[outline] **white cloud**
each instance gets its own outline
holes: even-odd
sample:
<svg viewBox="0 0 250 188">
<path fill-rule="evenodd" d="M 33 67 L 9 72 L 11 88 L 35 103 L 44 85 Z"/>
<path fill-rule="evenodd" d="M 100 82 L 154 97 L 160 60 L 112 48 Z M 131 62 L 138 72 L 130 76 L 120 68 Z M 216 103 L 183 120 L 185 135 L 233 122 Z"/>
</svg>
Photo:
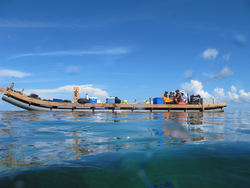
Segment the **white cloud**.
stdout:
<svg viewBox="0 0 250 188">
<path fill-rule="evenodd" d="M 232 84 L 231 89 L 232 93 L 236 93 L 237 92 L 237 88 L 233 85 Z"/>
<path fill-rule="evenodd" d="M 16 20 L 1 20 L 0 23 L 0 27 L 4 27 L 25 28 L 40 28 L 57 27 L 71 27 L 70 25 L 62 24 L 59 23 L 37 22 L 22 21 Z"/>
<path fill-rule="evenodd" d="M 208 77 L 210 76 L 208 73 L 204 72 L 204 73 L 201 74 Z"/>
<path fill-rule="evenodd" d="M 113 48 L 102 50 L 95 50 L 77 51 L 60 51 L 50 52 L 38 53 L 34 53 L 22 54 L 14 56 L 8 59 L 10 59 L 23 57 L 38 56 L 55 56 L 70 55 L 74 56 L 91 55 L 113 55 L 124 54 L 129 53 L 129 49 L 128 48 L 120 47 L 116 47 L 118 48 Z"/>
<path fill-rule="evenodd" d="M 68 72 L 71 73 L 78 73 L 79 72 L 81 68 L 77 66 L 69 66 L 67 69 Z"/>
<path fill-rule="evenodd" d="M 218 102 L 217 101 L 220 102 L 226 102 L 224 101 L 223 101 L 225 97 L 225 92 L 223 88 L 217 88 L 219 87 L 215 88 L 213 93 L 214 93 L 215 100 L 217 100 L 214 102 Z"/>
<path fill-rule="evenodd" d="M 208 48 L 208 49 L 204 51 L 201 55 L 204 59 L 215 59 L 217 56 L 219 52 L 218 51 L 218 50 L 210 48 Z"/>
<path fill-rule="evenodd" d="M 79 87 L 79 91 L 80 97 L 81 98 L 85 97 L 86 92 L 91 97 L 98 97 L 98 99 L 105 100 L 105 99 L 108 95 L 109 94 L 105 91 L 100 89 L 101 88 L 96 88 L 92 87 L 92 84 L 89 84 L 85 85 L 68 85 L 53 89 L 29 89 L 25 90 L 25 94 L 29 94 L 33 92 L 36 93 L 43 98 L 52 98 L 63 94 L 65 96 L 67 93 L 67 97 L 70 93 L 70 96 L 73 96 L 73 87 Z"/>
<path fill-rule="evenodd" d="M 250 100 L 250 92 L 247 93 L 243 90 L 245 89 L 241 89 L 240 91 L 239 89 L 239 98 L 241 102 L 248 102 L 249 104 Z"/>
<path fill-rule="evenodd" d="M 188 78 L 192 77 L 193 73 L 193 70 L 189 69 L 190 70 L 186 70 L 184 74 L 184 78 Z"/>
<path fill-rule="evenodd" d="M 31 75 L 29 73 L 25 73 L 20 71 L 5 69 L 0 69 L 0 77 L 13 77 L 22 78 L 26 76 L 27 76 Z"/>
<path fill-rule="evenodd" d="M 189 83 L 182 83 L 181 86 L 181 90 L 182 88 L 185 92 L 191 94 L 189 95 L 195 94 L 199 94 L 204 98 L 211 98 L 211 97 L 215 98 L 215 103 L 222 102 L 243 103 L 250 103 L 250 92 L 245 92 L 244 89 L 239 90 L 239 93 L 237 93 L 237 89 L 233 84 L 231 87 L 231 91 L 225 92 L 224 88 L 220 88 L 218 87 L 213 90 L 213 95 L 212 95 L 207 92 L 203 90 L 203 86 L 202 83 L 197 80 L 191 80 L 191 82 Z"/>
<path fill-rule="evenodd" d="M 234 72 L 227 67 L 224 67 L 220 73 L 210 74 L 209 74 L 205 72 L 204 71 L 203 75 L 211 78 L 209 79 L 214 82 L 216 81 L 220 81 L 224 79 L 225 79 L 225 77 L 229 76 L 234 75 Z"/>
<path fill-rule="evenodd" d="M 130 16 L 132 17 L 120 18 L 115 18 L 107 20 L 104 20 L 86 23 L 81 22 L 69 23 L 63 23 L 45 22 L 41 22 L 39 21 L 33 22 L 22 20 L 5 20 L 1 19 L 0 22 L 0 27 L 15 28 L 89 28 L 106 26 L 106 25 L 118 23 L 133 21 L 149 19 L 153 19 L 152 18 L 143 16 Z"/>
<path fill-rule="evenodd" d="M 239 90 L 239 92 L 237 95 L 237 89 L 236 87 L 232 85 L 231 87 L 231 91 L 229 91 L 226 93 L 225 93 L 223 88 L 218 88 L 218 87 L 214 89 L 214 93 L 216 98 L 219 102 L 227 102 L 242 103 L 244 102 L 249 103 L 250 101 L 250 92 L 246 93 L 244 90 L 244 89 Z"/>
<path fill-rule="evenodd" d="M 203 90 L 203 86 L 202 83 L 197 80 L 191 80 L 191 82 L 189 83 L 185 82 L 187 83 L 182 83 L 181 85 L 181 89 L 185 91 L 185 92 L 191 94 L 189 95 L 194 94 L 199 94 L 202 96 L 200 97 L 209 98 L 213 96 L 211 95 L 207 92 Z"/>
<path fill-rule="evenodd" d="M 231 53 L 229 53 L 224 55 L 223 54 L 223 59 L 226 59 L 224 60 L 229 61 Z"/>
</svg>

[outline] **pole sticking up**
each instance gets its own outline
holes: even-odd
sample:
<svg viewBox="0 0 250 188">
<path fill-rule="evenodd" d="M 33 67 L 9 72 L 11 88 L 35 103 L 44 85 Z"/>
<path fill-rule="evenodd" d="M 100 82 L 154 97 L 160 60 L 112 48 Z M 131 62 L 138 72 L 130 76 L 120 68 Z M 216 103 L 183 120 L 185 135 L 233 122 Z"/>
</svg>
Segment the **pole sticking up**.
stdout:
<svg viewBox="0 0 250 188">
<path fill-rule="evenodd" d="M 205 111 L 203 99 L 201 100 L 202 104 L 202 112 L 204 112 Z"/>
<path fill-rule="evenodd" d="M 14 83 L 13 81 L 11 85 L 8 89 L 7 87 L 7 91 L 9 88 L 11 91 L 14 85 Z"/>
<path fill-rule="evenodd" d="M 74 87 L 73 90 L 73 102 L 76 102 L 79 98 L 79 87 Z"/>
</svg>

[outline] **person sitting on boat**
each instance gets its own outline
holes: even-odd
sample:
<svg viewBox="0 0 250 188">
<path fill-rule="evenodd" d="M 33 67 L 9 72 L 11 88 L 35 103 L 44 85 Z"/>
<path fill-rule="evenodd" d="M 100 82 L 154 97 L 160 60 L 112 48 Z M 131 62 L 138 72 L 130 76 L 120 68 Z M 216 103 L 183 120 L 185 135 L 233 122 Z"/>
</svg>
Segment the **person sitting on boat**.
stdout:
<svg viewBox="0 0 250 188">
<path fill-rule="evenodd" d="M 183 101 L 182 96 L 179 91 L 179 89 L 178 89 L 174 92 L 176 92 L 176 95 L 174 99 L 174 101 L 177 105 L 180 101 Z"/>
<path fill-rule="evenodd" d="M 169 97 L 169 98 L 173 100 L 174 98 L 174 93 L 175 92 L 171 91 Z"/>
<path fill-rule="evenodd" d="M 181 92 L 181 93 L 183 101 L 186 103 L 188 102 L 187 99 L 187 95 L 184 91 L 183 89 Z"/>
<path fill-rule="evenodd" d="M 168 97 L 168 92 L 166 91 L 164 92 L 166 93 L 161 96 L 164 98 L 164 103 L 167 104 L 171 103 L 174 101 Z"/>
<path fill-rule="evenodd" d="M 164 91 L 166 92 L 162 95 L 163 98 L 167 98 L 168 96 L 168 91 Z"/>
</svg>

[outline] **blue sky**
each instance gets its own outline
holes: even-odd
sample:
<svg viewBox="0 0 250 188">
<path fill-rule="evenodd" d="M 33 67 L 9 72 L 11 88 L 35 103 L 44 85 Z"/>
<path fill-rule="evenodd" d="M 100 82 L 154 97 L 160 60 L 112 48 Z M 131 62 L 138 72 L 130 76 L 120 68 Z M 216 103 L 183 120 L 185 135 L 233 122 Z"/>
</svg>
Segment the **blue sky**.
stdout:
<svg viewBox="0 0 250 188">
<path fill-rule="evenodd" d="M 86 92 L 104 101 L 106 96 L 115 96 L 133 103 L 135 98 L 140 102 L 149 98 L 160 97 L 165 90 L 184 89 L 188 94 L 199 93 L 204 97 L 215 97 L 216 102 L 228 102 L 228 106 L 248 108 L 250 100 L 250 52 L 249 46 L 250 32 L 250 1 L 244 0 L 239 1 L 231 0 L 188 0 L 164 0 L 150 1 L 146 0 L 100 1 L 45 1 L 22 1 L 2 0 L 0 4 L 0 87 L 6 88 L 15 81 L 15 90 L 25 88 L 25 94 L 35 92 L 43 98 L 55 98 L 72 99 L 72 86 L 80 86 L 80 97 L 84 97 Z M 17 109 L 1 100 L 0 110 L 11 109 Z"/>
</svg>

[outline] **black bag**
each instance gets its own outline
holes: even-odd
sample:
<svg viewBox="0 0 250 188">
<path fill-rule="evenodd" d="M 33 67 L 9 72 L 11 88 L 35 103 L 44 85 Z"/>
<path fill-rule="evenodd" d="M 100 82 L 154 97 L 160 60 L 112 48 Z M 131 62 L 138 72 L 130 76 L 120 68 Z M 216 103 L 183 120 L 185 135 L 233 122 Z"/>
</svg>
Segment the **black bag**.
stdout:
<svg viewBox="0 0 250 188">
<path fill-rule="evenodd" d="M 73 103 L 72 102 L 71 100 L 63 100 L 63 102 L 69 103 Z"/>
<path fill-rule="evenodd" d="M 115 97 L 115 103 L 121 103 L 121 100 L 117 97 Z"/>
<path fill-rule="evenodd" d="M 43 101 L 48 101 L 53 102 L 51 99 L 43 99 Z"/>
<path fill-rule="evenodd" d="M 199 94 L 194 94 L 190 96 L 190 103 L 193 104 L 199 104 L 200 102 L 201 97 L 200 96 Z"/>
<path fill-rule="evenodd" d="M 41 99 L 37 94 L 33 93 L 31 93 L 28 97 L 36 99 Z"/>
<path fill-rule="evenodd" d="M 80 98 L 76 101 L 81 104 L 89 103 L 89 99 L 81 98 Z"/>
</svg>

